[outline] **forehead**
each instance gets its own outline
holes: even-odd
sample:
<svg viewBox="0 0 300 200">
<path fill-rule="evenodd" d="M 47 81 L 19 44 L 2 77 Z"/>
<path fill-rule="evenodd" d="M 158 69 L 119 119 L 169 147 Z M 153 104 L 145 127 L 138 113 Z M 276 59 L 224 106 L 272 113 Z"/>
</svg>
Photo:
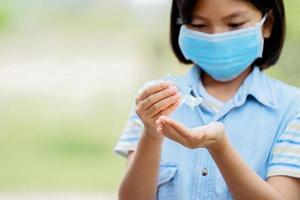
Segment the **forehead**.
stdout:
<svg viewBox="0 0 300 200">
<path fill-rule="evenodd" d="M 245 15 L 258 14 L 260 11 L 248 0 L 198 0 L 193 11 L 193 16 L 201 16 L 204 18 L 221 18 L 235 14 L 236 15 Z"/>
</svg>

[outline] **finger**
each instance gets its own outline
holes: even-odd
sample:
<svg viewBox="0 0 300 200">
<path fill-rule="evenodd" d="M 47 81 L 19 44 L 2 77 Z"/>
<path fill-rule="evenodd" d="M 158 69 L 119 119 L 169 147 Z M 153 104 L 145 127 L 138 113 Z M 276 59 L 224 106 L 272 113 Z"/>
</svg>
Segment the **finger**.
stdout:
<svg viewBox="0 0 300 200">
<path fill-rule="evenodd" d="M 175 102 L 180 100 L 180 96 L 181 95 L 178 94 L 174 95 L 162 100 L 155 104 L 151 106 L 152 107 L 148 109 L 145 114 L 148 116 L 150 116 L 152 118 L 158 113 L 164 109 L 169 107 L 171 105 L 175 103 Z"/>
<path fill-rule="evenodd" d="M 142 101 L 143 100 L 149 96 L 154 93 L 156 93 L 171 86 L 172 85 L 168 82 L 162 82 L 160 83 L 146 87 L 145 89 L 141 90 L 140 95 L 138 95 L 136 100 L 138 101 Z"/>
<path fill-rule="evenodd" d="M 207 139 L 197 140 L 190 141 L 185 138 L 182 136 L 171 126 L 167 124 L 164 124 L 158 119 L 162 125 L 157 129 L 158 133 L 162 134 L 166 137 L 179 143 L 187 147 L 192 148 L 199 148 L 206 147 L 215 142 L 217 140 L 215 139 Z M 168 127 L 169 126 L 169 128 L 165 128 Z M 172 130 L 173 128 L 173 132 Z"/>
<path fill-rule="evenodd" d="M 180 104 L 180 100 L 178 101 L 177 101 L 168 107 L 162 110 L 154 116 L 153 117 L 154 119 L 158 119 L 159 117 L 163 115 L 167 116 L 173 112 Z"/>
<path fill-rule="evenodd" d="M 199 138 L 197 139 L 200 140 L 205 140 L 209 139 L 207 137 L 206 131 L 207 127 L 207 125 L 203 125 L 205 126 L 199 126 L 192 129 L 193 134 L 194 132 L 195 137 Z"/>
<path fill-rule="evenodd" d="M 217 140 L 213 139 L 208 139 L 206 140 L 200 141 L 199 146 L 200 147 L 207 147 L 211 144 L 215 143 Z"/>
<path fill-rule="evenodd" d="M 183 124 L 170 118 L 169 118 L 162 116 L 161 118 L 163 122 L 164 122 L 164 121 L 175 129 L 181 136 L 185 138 L 190 139 L 195 136 L 190 134 L 191 130 L 188 128 Z"/>
<path fill-rule="evenodd" d="M 221 123 L 211 123 L 207 125 L 194 128 L 193 131 L 196 134 L 194 135 L 198 135 L 198 138 L 203 140 L 215 140 L 219 138 L 222 134 L 221 134 L 223 129 Z M 200 137 L 201 134 L 201 138 Z"/>
<path fill-rule="evenodd" d="M 209 124 L 204 126 L 197 127 L 193 129 L 192 129 L 195 135 L 198 139 L 198 140 L 202 140 L 204 142 L 209 141 L 207 142 L 212 141 L 218 140 L 224 135 L 225 129 L 224 124 L 220 122 L 213 122 Z"/>
<path fill-rule="evenodd" d="M 180 105 L 180 101 L 181 100 L 177 101 L 173 104 L 167 108 L 161 111 L 161 115 L 169 116 L 175 109 L 176 111 L 176 108 Z"/>
<path fill-rule="evenodd" d="M 158 128 L 159 133 L 163 134 L 164 136 L 185 146 L 186 146 L 187 142 L 187 140 L 179 134 L 177 132 L 173 127 L 165 123 L 162 123 L 162 126 Z"/>
<path fill-rule="evenodd" d="M 160 119 L 159 118 L 155 120 L 155 123 L 158 128 L 161 128 L 162 127 L 162 123 Z"/>
<path fill-rule="evenodd" d="M 164 137 L 165 136 L 180 143 L 185 146 L 191 148 L 195 148 L 206 147 L 215 142 L 217 140 L 215 139 L 207 139 L 194 137 L 189 134 L 189 138 L 185 137 L 182 135 L 173 127 L 167 123 L 161 122 L 162 126 L 162 128 L 161 128 L 164 133 Z M 165 126 L 166 128 L 164 128 Z M 165 129 L 165 131 L 163 130 Z"/>
<path fill-rule="evenodd" d="M 225 131 L 225 127 L 223 123 L 219 122 L 213 122 L 209 124 L 208 124 L 205 129 L 204 133 L 206 138 L 211 139 L 218 139 L 222 136 Z"/>
<path fill-rule="evenodd" d="M 178 90 L 177 89 L 175 86 L 171 86 L 171 87 L 164 89 L 158 92 L 151 95 L 144 100 L 143 99 L 142 105 L 143 109 L 147 110 L 148 109 L 153 105 L 164 99 L 173 95 L 176 95 Z"/>
</svg>

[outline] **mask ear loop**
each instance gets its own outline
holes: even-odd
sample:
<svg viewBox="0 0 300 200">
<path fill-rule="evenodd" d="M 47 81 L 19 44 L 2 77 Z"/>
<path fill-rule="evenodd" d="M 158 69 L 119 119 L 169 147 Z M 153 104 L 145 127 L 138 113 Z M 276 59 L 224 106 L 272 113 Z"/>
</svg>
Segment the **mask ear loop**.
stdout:
<svg viewBox="0 0 300 200">
<path fill-rule="evenodd" d="M 268 12 L 266 13 L 265 14 L 261 20 L 258 24 L 261 26 L 265 23 L 268 16 Z"/>
<path fill-rule="evenodd" d="M 176 20 L 176 24 L 179 25 L 183 25 L 184 23 L 181 17 L 178 17 Z"/>
<path fill-rule="evenodd" d="M 263 17 L 259 23 L 261 26 L 266 22 L 269 15 L 272 11 L 272 9 L 268 8 L 264 11 L 264 16 Z"/>
<path fill-rule="evenodd" d="M 266 20 L 268 16 L 269 11 L 267 10 L 264 15 L 260 22 L 258 22 L 258 27 L 259 25 L 260 29 L 264 28 L 262 27 L 266 21 Z M 261 58 L 263 54 L 263 49 L 265 48 L 262 48 L 258 54 L 259 57 Z M 264 42 L 264 39 L 262 35 L 261 36 L 260 40 L 263 42 Z M 260 31 L 261 33 L 261 30 Z"/>
</svg>

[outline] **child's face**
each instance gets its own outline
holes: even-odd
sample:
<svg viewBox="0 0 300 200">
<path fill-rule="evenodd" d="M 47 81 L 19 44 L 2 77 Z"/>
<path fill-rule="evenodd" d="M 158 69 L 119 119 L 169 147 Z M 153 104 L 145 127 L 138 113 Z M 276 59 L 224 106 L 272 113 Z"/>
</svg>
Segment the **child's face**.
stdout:
<svg viewBox="0 0 300 200">
<path fill-rule="evenodd" d="M 225 32 L 244 28 L 253 26 L 261 20 L 262 16 L 261 12 L 249 1 L 243 0 L 199 0 L 193 12 L 192 17 L 192 22 L 188 27 L 199 31 L 212 34 Z M 266 23 L 269 25 L 265 25 L 263 29 L 263 34 L 265 38 L 271 37 L 270 36 L 272 28 L 272 23 Z M 273 19 L 272 14 L 269 18 Z"/>
</svg>

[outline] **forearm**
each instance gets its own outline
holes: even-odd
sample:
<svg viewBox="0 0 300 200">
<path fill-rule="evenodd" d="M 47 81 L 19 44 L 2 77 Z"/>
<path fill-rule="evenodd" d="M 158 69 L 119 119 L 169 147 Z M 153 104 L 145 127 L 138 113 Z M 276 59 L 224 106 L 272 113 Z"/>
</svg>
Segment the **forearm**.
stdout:
<svg viewBox="0 0 300 200">
<path fill-rule="evenodd" d="M 275 190 L 272 186 L 256 174 L 241 158 L 231 145 L 226 141 L 222 143 L 222 148 L 218 148 L 220 150 L 210 149 L 209 150 L 212 156 L 223 176 L 235 200 L 251 200 L 255 199 L 274 200 L 279 200 L 283 199 L 279 192 Z"/>
<path fill-rule="evenodd" d="M 160 156 L 161 154 L 162 140 L 156 140 L 145 135 L 147 133 L 143 133 L 137 148 L 133 159 L 129 166 L 121 184 L 119 191 L 119 200 L 141 200 L 139 199 L 147 200 L 154 200 L 156 197 L 157 183 L 157 179 L 159 170 Z"/>
</svg>

